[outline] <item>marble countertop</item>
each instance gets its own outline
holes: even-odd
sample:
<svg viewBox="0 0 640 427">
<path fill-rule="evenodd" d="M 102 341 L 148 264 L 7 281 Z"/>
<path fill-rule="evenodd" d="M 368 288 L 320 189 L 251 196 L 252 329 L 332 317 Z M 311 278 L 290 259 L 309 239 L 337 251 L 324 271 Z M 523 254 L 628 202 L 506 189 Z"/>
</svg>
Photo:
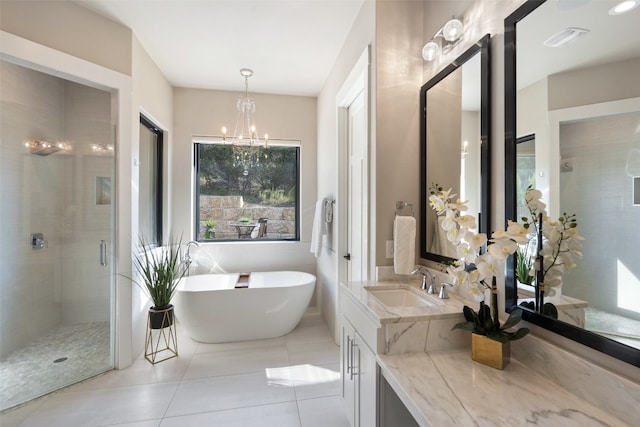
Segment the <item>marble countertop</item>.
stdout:
<svg viewBox="0 0 640 427">
<path fill-rule="evenodd" d="M 456 293 L 450 293 L 450 299 L 441 299 L 436 295 L 431 295 L 419 289 L 419 283 L 414 280 L 395 280 L 391 281 L 373 281 L 351 282 L 341 285 L 347 295 L 367 312 L 371 318 L 382 324 L 391 323 L 450 318 L 460 318 L 464 305 L 473 305 L 478 304 L 471 301 L 466 301 L 460 298 Z M 388 307 L 377 300 L 368 290 L 373 289 L 395 289 L 399 288 L 410 289 L 429 301 L 432 305 L 422 306 L 408 306 Z"/>
<path fill-rule="evenodd" d="M 420 426 L 439 426 L 450 425 L 473 426 L 604 426 L 623 426 L 627 425 L 612 415 L 580 398 L 548 379 L 540 375 L 513 359 L 502 371 L 472 361 L 469 350 L 447 350 L 428 353 L 411 353 L 377 356 L 382 374 Z"/>
</svg>

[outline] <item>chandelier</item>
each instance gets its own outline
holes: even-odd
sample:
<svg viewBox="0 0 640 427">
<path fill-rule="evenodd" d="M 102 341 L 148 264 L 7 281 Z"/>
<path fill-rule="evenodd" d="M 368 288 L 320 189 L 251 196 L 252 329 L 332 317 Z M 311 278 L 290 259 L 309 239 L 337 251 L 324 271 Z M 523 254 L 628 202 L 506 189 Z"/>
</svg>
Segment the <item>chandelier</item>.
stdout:
<svg viewBox="0 0 640 427">
<path fill-rule="evenodd" d="M 244 97 L 238 98 L 237 103 L 238 116 L 233 135 L 229 137 L 233 148 L 234 166 L 242 168 L 244 176 L 248 175 L 248 169 L 259 165 L 261 157 L 266 159 L 266 154 L 261 154 L 260 146 L 268 147 L 268 136 L 266 133 L 263 139 L 259 138 L 255 124 L 254 115 L 256 108 L 254 100 L 249 97 L 248 88 L 248 78 L 253 75 L 253 70 L 246 68 L 242 68 L 239 73 L 245 78 L 245 92 Z M 223 141 L 227 141 L 227 129 L 222 127 Z"/>
</svg>

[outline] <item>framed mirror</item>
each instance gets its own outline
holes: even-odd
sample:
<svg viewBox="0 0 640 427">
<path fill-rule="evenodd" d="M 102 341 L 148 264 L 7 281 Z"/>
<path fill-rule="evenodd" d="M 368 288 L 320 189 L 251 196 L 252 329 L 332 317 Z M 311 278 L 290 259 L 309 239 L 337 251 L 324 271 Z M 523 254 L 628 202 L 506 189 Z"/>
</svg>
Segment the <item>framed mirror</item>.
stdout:
<svg viewBox="0 0 640 427">
<path fill-rule="evenodd" d="M 529 183 L 542 191 L 549 216 L 555 219 L 567 213 L 576 215 L 579 232 L 585 239 L 582 250 L 583 259 L 578 260 L 576 268 L 564 273 L 558 295 L 546 299 L 558 307 L 558 319 L 524 308 L 525 320 L 640 368 L 640 261 L 638 247 L 640 236 L 640 206 L 634 203 L 634 183 L 640 172 L 640 41 L 636 33 L 640 22 L 640 6 L 621 15 L 612 9 L 621 1 L 607 0 L 529 0 L 505 20 L 505 218 L 516 220 L 522 216 L 522 191 Z M 525 286 L 519 285 L 515 277 L 516 261 L 513 255 L 508 263 L 505 287 L 505 305 L 509 311 L 530 296 Z M 534 168 L 532 182 L 522 182 L 532 174 L 526 167 Z"/>
<path fill-rule="evenodd" d="M 422 258 L 447 264 L 456 259 L 456 250 L 448 241 L 438 224 L 439 218 L 429 205 L 428 197 L 434 186 L 440 186 L 446 190 L 450 188 L 463 200 L 468 200 L 469 213 L 476 216 L 479 232 L 487 232 L 489 223 L 490 177 L 490 69 L 490 36 L 487 34 L 421 87 L 420 95 L 421 116 L 420 123 L 420 162 L 421 179 L 420 250 Z"/>
</svg>

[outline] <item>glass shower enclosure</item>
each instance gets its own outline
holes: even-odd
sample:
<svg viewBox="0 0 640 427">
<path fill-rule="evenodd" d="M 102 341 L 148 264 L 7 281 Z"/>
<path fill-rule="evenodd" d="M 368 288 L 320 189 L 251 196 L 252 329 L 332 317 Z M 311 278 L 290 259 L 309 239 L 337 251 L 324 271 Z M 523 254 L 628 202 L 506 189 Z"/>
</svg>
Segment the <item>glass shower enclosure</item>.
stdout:
<svg viewBox="0 0 640 427">
<path fill-rule="evenodd" d="M 0 130 L 0 411 L 114 368 L 114 271 L 113 267 L 115 156 L 114 138 L 116 115 L 111 93 L 2 60 L 0 64 Z"/>
</svg>

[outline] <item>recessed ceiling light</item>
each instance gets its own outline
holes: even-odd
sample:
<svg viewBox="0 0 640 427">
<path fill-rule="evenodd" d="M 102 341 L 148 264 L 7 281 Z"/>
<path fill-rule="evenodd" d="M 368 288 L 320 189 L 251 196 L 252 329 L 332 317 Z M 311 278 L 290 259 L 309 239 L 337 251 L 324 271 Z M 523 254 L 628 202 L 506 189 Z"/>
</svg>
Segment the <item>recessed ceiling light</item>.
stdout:
<svg viewBox="0 0 640 427">
<path fill-rule="evenodd" d="M 588 29 L 577 28 L 573 27 L 569 27 L 550 37 L 542 43 L 549 47 L 561 47 L 566 45 L 574 41 L 579 37 L 589 32 Z"/>
<path fill-rule="evenodd" d="M 630 11 L 640 5 L 640 0 L 626 0 L 619 3 L 608 11 L 609 15 L 620 15 Z"/>
</svg>

